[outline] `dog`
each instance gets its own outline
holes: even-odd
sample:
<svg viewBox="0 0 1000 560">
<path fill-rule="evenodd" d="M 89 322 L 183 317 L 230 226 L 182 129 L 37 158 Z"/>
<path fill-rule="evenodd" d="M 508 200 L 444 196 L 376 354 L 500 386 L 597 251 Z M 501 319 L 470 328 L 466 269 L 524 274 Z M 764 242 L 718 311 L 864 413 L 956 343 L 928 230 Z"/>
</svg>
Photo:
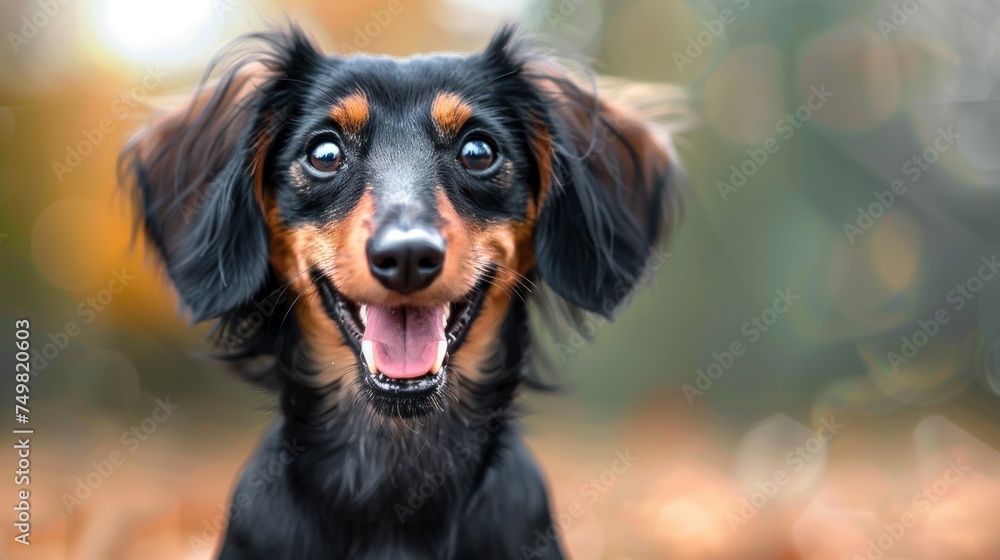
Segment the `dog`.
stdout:
<svg viewBox="0 0 1000 560">
<path fill-rule="evenodd" d="M 137 228 L 164 269 L 192 323 L 213 321 L 212 340 L 219 354 L 253 382 L 276 391 L 280 410 L 234 489 L 219 559 L 563 559 L 543 477 L 520 436 L 514 399 L 519 388 L 535 384 L 528 314 L 543 300 L 557 303 L 572 318 L 594 313 L 610 318 L 634 290 L 654 246 L 674 223 L 676 158 L 647 122 L 607 102 L 540 53 L 511 24 L 498 29 L 484 50 L 470 55 L 441 54 L 406 58 L 324 55 L 298 26 L 246 36 L 214 81 L 205 80 L 184 109 L 155 113 L 123 150 L 119 169 L 137 207 Z"/>
</svg>

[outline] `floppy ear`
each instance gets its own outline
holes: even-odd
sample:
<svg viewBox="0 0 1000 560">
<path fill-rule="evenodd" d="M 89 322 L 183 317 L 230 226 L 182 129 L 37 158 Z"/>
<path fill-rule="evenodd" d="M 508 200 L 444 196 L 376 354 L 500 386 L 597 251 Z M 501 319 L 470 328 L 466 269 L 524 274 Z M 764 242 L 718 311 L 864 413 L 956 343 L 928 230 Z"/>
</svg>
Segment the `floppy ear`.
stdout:
<svg viewBox="0 0 1000 560">
<path fill-rule="evenodd" d="M 660 139 L 640 119 L 610 105 L 576 85 L 569 77 L 553 66 L 535 63 L 526 69 L 524 76 L 536 87 L 545 107 L 541 125 L 535 125 L 533 145 L 537 160 L 541 161 L 535 241 L 536 265 L 539 276 L 560 296 L 572 305 L 610 318 L 636 285 L 656 243 L 664 230 L 671 206 L 670 191 L 674 164 L 669 157 L 665 139 Z"/>
<path fill-rule="evenodd" d="M 299 63 L 318 54 L 297 29 L 286 33 L 275 32 L 247 37 L 248 41 L 264 41 L 263 49 L 240 58 L 214 84 L 202 85 L 186 108 L 155 116 L 122 152 L 121 169 L 133 185 L 139 224 L 158 252 L 184 306 L 190 310 L 194 322 L 216 318 L 249 302 L 265 284 L 269 278 L 268 237 L 260 202 L 266 160 L 280 121 L 277 77 L 284 75 L 293 60 Z"/>
</svg>

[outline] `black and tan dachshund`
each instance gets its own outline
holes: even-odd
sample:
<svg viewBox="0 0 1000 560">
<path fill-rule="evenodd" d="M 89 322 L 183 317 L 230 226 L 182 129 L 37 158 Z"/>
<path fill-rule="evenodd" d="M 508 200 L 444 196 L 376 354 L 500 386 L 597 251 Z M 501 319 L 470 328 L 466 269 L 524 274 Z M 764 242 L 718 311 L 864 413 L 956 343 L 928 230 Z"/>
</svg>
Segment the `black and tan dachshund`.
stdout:
<svg viewBox="0 0 1000 560">
<path fill-rule="evenodd" d="M 323 55 L 297 27 L 247 36 L 216 80 L 202 85 L 186 109 L 156 115 L 124 150 L 121 162 L 127 188 L 134 193 L 141 227 L 194 322 L 214 321 L 213 342 L 248 377 L 277 391 L 281 412 L 235 488 L 220 558 L 225 560 L 400 559 L 557 559 L 563 557 L 541 473 L 519 435 L 512 402 L 518 389 L 531 379 L 529 313 L 540 292 L 553 294 L 566 310 L 611 316 L 634 288 L 655 243 L 673 220 L 673 156 L 644 121 L 608 104 L 534 49 L 508 25 L 499 30 L 482 53 L 406 58 Z"/>
</svg>

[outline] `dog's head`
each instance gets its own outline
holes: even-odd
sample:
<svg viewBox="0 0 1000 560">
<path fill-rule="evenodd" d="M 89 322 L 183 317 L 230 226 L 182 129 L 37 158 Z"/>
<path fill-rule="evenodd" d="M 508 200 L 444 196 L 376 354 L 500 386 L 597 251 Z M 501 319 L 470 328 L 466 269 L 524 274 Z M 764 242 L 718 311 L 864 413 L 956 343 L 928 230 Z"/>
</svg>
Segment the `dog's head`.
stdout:
<svg viewBox="0 0 1000 560">
<path fill-rule="evenodd" d="M 141 220 L 182 300 L 196 321 L 219 319 L 221 341 L 235 339 L 242 355 L 288 353 L 288 346 L 301 347 L 316 386 L 333 386 L 385 414 L 423 414 L 442 409 L 459 380 L 486 385 L 481 365 L 498 351 L 501 326 L 511 310 L 542 281 L 572 307 L 609 316 L 631 290 L 664 224 L 670 162 L 664 148 L 641 121 L 605 104 L 545 60 L 531 56 L 508 28 L 499 32 L 482 54 L 397 58 L 323 56 L 298 30 L 254 36 L 262 47 L 230 67 L 218 82 L 202 88 L 185 110 L 156 117 L 125 152 L 127 169 L 134 177 Z"/>
</svg>

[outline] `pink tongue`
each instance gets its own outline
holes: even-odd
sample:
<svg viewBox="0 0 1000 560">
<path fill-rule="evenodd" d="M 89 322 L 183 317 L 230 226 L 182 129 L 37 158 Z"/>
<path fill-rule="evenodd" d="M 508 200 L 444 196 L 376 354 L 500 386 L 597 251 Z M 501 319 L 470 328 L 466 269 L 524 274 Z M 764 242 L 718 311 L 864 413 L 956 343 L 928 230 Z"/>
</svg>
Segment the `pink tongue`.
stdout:
<svg viewBox="0 0 1000 560">
<path fill-rule="evenodd" d="M 444 306 L 426 307 L 403 307 L 391 308 L 368 305 L 367 310 L 366 327 L 362 340 L 372 341 L 373 345 L 375 364 L 380 372 L 390 378 L 405 379 L 418 377 L 428 373 L 435 364 L 440 340 L 445 340 L 445 331 L 443 323 Z"/>
</svg>

